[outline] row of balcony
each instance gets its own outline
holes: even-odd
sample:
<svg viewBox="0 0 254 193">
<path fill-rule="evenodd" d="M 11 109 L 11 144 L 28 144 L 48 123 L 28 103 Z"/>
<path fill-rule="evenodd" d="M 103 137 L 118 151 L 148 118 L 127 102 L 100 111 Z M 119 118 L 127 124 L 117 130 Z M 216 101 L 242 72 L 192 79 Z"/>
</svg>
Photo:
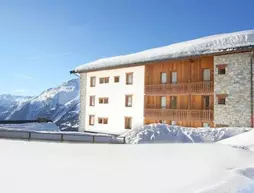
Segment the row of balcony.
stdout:
<svg viewBox="0 0 254 193">
<path fill-rule="evenodd" d="M 212 81 L 204 81 L 202 82 L 198 82 L 182 83 L 164 84 L 160 84 L 146 85 L 145 88 L 145 94 L 148 95 L 155 95 L 153 96 L 160 95 L 209 95 L 213 94 L 214 90 L 214 85 Z"/>
<path fill-rule="evenodd" d="M 152 109 L 146 108 L 144 113 L 144 117 L 148 119 L 161 120 L 165 120 L 184 121 L 195 121 L 210 122 L 214 120 L 214 115 L 213 110 L 196 110 L 176 109 Z"/>
</svg>

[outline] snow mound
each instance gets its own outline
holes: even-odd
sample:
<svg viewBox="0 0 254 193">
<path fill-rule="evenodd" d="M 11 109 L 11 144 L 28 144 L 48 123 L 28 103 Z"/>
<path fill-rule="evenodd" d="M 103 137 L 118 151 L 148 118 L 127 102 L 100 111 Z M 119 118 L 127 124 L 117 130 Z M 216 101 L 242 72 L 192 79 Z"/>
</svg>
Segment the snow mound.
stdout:
<svg viewBox="0 0 254 193">
<path fill-rule="evenodd" d="M 244 132 L 249 131 L 249 128 L 191 128 L 185 127 L 175 126 L 164 124 L 149 124 L 151 125 L 146 125 L 132 130 L 124 134 L 126 138 L 126 142 L 131 144 L 146 143 L 195 143 L 214 142 L 231 137 L 232 136 L 243 133 Z"/>
<path fill-rule="evenodd" d="M 243 31 L 231 33 L 214 35 L 192 40 L 174 44 L 168 46 L 151 49 L 140 52 L 127 55 L 105 58 L 101 59 L 79 66 L 75 68 L 75 72 L 80 72 L 89 70 L 93 70 L 102 68 L 120 66 L 128 64 L 133 64 L 137 63 L 150 62 L 158 60 L 173 59 L 183 57 L 216 53 L 219 53 L 225 51 L 230 51 L 235 50 L 239 48 L 254 46 L 254 30 L 246 30 L 248 31 Z"/>
<path fill-rule="evenodd" d="M 254 151 L 254 131 L 253 129 L 248 132 L 243 133 L 239 135 L 234 136 L 227 139 L 222 140 L 217 142 L 217 143 L 229 145 L 240 148 L 244 149 L 248 149 L 249 150 Z"/>
</svg>

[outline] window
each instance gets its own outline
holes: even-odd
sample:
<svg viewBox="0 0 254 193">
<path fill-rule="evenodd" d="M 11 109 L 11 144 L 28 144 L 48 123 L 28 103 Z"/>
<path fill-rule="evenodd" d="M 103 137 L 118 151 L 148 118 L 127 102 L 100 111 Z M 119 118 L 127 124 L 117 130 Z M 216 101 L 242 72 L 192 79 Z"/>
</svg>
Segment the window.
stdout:
<svg viewBox="0 0 254 193">
<path fill-rule="evenodd" d="M 125 107 L 132 107 L 132 95 L 126 95 L 125 98 Z"/>
<path fill-rule="evenodd" d="M 94 125 L 94 121 L 95 117 L 94 115 L 89 115 L 89 125 L 92 126 Z"/>
<path fill-rule="evenodd" d="M 218 74 L 221 75 L 226 74 L 226 72 L 225 68 L 220 69 L 219 67 L 218 69 Z"/>
<path fill-rule="evenodd" d="M 218 70 L 218 74 L 221 75 L 227 74 L 226 73 L 226 66 L 228 65 L 224 64 L 221 64 L 217 65 Z"/>
<path fill-rule="evenodd" d="M 206 81 L 210 81 L 210 69 L 203 69 L 203 80 Z"/>
<path fill-rule="evenodd" d="M 203 108 L 205 109 L 209 109 L 210 107 L 210 97 L 208 96 L 204 96 L 203 99 Z"/>
<path fill-rule="evenodd" d="M 171 109 L 176 109 L 177 107 L 177 97 L 175 96 L 171 96 L 171 98 L 170 105 Z"/>
<path fill-rule="evenodd" d="M 119 76 L 115 76 L 114 79 L 115 84 L 116 83 L 120 82 L 120 77 Z"/>
<path fill-rule="evenodd" d="M 171 121 L 171 125 L 176 125 L 176 121 Z"/>
<path fill-rule="evenodd" d="M 90 100 L 89 105 L 91 106 L 95 106 L 95 96 L 90 96 Z"/>
<path fill-rule="evenodd" d="M 133 73 L 126 73 L 126 84 L 129 85 L 133 84 Z"/>
<path fill-rule="evenodd" d="M 203 126 L 204 127 L 209 127 L 209 123 L 205 123 L 204 121 Z"/>
<path fill-rule="evenodd" d="M 108 104 L 109 100 L 108 98 L 99 98 L 99 104 Z"/>
<path fill-rule="evenodd" d="M 90 77 L 90 87 L 95 87 L 96 83 L 96 77 L 92 76 L 94 77 Z"/>
<path fill-rule="evenodd" d="M 131 129 L 132 127 L 132 118 L 130 117 L 125 117 L 125 129 Z"/>
<path fill-rule="evenodd" d="M 167 73 L 163 72 L 161 72 L 161 84 L 163 84 L 167 83 Z"/>
<path fill-rule="evenodd" d="M 166 97 L 161 97 L 161 108 L 166 108 Z"/>
<path fill-rule="evenodd" d="M 168 123 L 165 121 L 167 120 L 159 120 L 159 123 L 164 124 Z"/>
<path fill-rule="evenodd" d="M 101 124 L 108 124 L 108 118 L 98 118 L 98 123 Z"/>
<path fill-rule="evenodd" d="M 218 94 L 216 95 L 218 99 L 218 104 L 221 105 L 225 105 L 226 104 L 226 100 L 227 94 Z"/>
<path fill-rule="evenodd" d="M 110 83 L 109 82 L 109 77 L 103 77 L 99 79 L 100 84 Z"/>
<path fill-rule="evenodd" d="M 172 72 L 171 74 L 172 76 L 172 80 L 171 78 L 172 83 L 177 83 L 177 72 Z"/>
<path fill-rule="evenodd" d="M 227 104 L 226 103 L 226 99 L 224 98 L 218 98 L 218 104 L 223 105 Z"/>
</svg>

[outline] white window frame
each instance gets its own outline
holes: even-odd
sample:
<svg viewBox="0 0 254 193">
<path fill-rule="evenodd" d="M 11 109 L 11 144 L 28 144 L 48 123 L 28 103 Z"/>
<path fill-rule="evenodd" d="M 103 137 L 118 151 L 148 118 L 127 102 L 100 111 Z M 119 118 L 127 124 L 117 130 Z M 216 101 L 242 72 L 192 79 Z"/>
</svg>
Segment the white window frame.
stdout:
<svg viewBox="0 0 254 193">
<path fill-rule="evenodd" d="M 167 73 L 165 72 L 161 72 L 161 84 L 166 84 L 167 82 Z"/>
<path fill-rule="evenodd" d="M 171 80 L 173 84 L 176 83 L 177 83 L 177 72 L 172 72 L 172 75 Z"/>
</svg>

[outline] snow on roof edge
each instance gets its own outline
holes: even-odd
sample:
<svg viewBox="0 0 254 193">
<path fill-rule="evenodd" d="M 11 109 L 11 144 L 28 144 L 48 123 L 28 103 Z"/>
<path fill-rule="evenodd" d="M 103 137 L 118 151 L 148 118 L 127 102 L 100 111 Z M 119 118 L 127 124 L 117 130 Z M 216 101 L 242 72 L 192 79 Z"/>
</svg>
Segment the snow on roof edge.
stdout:
<svg viewBox="0 0 254 193">
<path fill-rule="evenodd" d="M 135 53 L 126 55 L 122 55 L 113 57 L 104 58 L 87 63 L 79 66 L 75 68 L 74 73 L 81 73 L 85 72 L 124 67 L 128 65 L 134 66 L 152 62 L 184 58 L 201 56 L 205 55 L 225 53 L 237 51 L 246 51 L 254 49 L 254 30 L 243 31 L 209 36 L 208 36 L 192 40 L 177 43 L 167 46 L 150 49 Z"/>
</svg>

